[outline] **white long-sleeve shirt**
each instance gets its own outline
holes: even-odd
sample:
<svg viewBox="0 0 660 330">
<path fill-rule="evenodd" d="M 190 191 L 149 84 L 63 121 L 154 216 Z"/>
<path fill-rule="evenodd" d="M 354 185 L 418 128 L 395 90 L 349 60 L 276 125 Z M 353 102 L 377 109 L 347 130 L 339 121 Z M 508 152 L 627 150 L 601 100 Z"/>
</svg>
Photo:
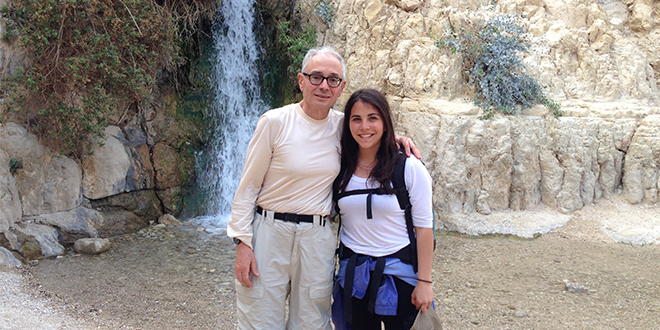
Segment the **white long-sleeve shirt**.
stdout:
<svg viewBox="0 0 660 330">
<path fill-rule="evenodd" d="M 316 120 L 305 114 L 299 104 L 292 104 L 276 109 L 270 110 L 261 116 L 248 147 L 246 159 L 241 180 L 233 201 L 231 213 L 227 229 L 228 236 L 238 238 L 251 247 L 252 223 L 255 207 L 260 206 L 265 209 L 277 212 L 317 215 L 327 215 L 331 213 L 332 205 L 332 184 L 340 169 L 340 140 L 344 113 L 332 109 L 324 120 Z"/>
</svg>

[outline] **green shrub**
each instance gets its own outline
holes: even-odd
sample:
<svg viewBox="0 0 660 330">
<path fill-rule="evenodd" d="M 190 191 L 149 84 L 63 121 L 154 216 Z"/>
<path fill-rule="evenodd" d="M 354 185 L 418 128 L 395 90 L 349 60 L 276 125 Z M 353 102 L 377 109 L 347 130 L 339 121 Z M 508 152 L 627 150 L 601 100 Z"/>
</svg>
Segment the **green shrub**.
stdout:
<svg viewBox="0 0 660 330">
<path fill-rule="evenodd" d="M 51 137 L 62 153 L 69 155 L 79 153 L 90 137 L 100 138 L 112 115 L 116 113 L 115 106 L 119 104 L 131 105 L 147 102 L 154 84 L 154 77 L 160 70 L 174 66 L 178 49 L 175 42 L 176 23 L 168 12 L 151 0 L 14 0 L 2 9 L 2 14 L 19 32 L 17 36 L 20 46 L 26 49 L 30 55 L 29 67 L 19 70 L 17 74 L 4 79 L 2 89 L 6 96 L 10 113 L 23 109 L 22 117 L 43 136 Z M 14 36 L 13 34 L 2 36 L 6 39 Z"/>
<path fill-rule="evenodd" d="M 472 89 L 475 95 L 473 99 L 474 104 L 482 108 L 485 113 L 483 119 L 491 118 L 496 111 L 506 114 L 515 114 L 517 107 L 527 108 L 535 104 L 542 104 L 550 108 L 555 116 L 560 116 L 562 112 L 558 103 L 550 99 L 545 95 L 541 86 L 533 79 L 524 73 L 524 65 L 520 57 L 529 51 L 530 44 L 528 30 L 519 22 L 519 16 L 509 15 L 501 15 L 485 22 L 470 23 L 460 27 L 451 25 L 444 38 L 436 41 L 436 46 L 449 48 L 452 53 L 461 54 L 463 63 L 463 74 L 467 86 Z"/>
<path fill-rule="evenodd" d="M 289 62 L 288 70 L 290 74 L 295 76 L 301 69 L 302 62 L 307 52 L 316 46 L 317 32 L 316 26 L 312 24 L 306 24 L 301 32 L 298 32 L 290 28 L 290 21 L 283 21 L 277 26 L 278 32 L 278 42 L 280 43 L 286 48 Z"/>
</svg>

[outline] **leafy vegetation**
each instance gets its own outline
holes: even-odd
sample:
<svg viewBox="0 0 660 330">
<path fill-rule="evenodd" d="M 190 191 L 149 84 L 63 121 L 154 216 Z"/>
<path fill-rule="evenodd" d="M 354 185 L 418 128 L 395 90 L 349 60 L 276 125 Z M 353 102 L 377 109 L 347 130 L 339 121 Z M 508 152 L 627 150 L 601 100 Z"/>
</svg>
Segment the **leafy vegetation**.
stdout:
<svg viewBox="0 0 660 330">
<path fill-rule="evenodd" d="M 10 173 L 15 174 L 16 174 L 17 170 L 22 169 L 23 167 L 23 163 L 21 159 L 19 158 L 11 158 L 9 162 L 9 167 Z"/>
<path fill-rule="evenodd" d="M 515 114 L 518 107 L 526 108 L 536 104 L 542 104 L 550 108 L 555 116 L 560 116 L 562 112 L 558 103 L 552 100 L 545 95 L 541 86 L 533 79 L 524 73 L 524 65 L 520 57 L 529 51 L 530 44 L 528 31 L 519 20 L 519 16 L 507 15 L 500 15 L 486 22 L 470 23 L 458 26 L 451 25 L 444 38 L 435 41 L 438 47 L 446 47 L 453 53 L 461 54 L 463 63 L 463 73 L 466 83 L 474 92 L 473 102 L 485 112 L 483 119 L 491 118 L 496 111 L 506 114 Z"/>
<path fill-rule="evenodd" d="M 316 46 L 317 32 L 316 26 L 309 23 L 305 25 L 303 31 L 298 33 L 290 28 L 290 21 L 283 21 L 278 26 L 278 42 L 280 43 L 286 48 L 288 57 L 288 72 L 294 77 L 300 71 L 302 62 L 307 52 L 312 48 Z"/>
<path fill-rule="evenodd" d="M 182 62 L 179 53 L 181 39 L 192 34 L 191 21 L 204 14 L 209 15 L 210 10 L 202 11 L 203 5 L 214 0 L 13 0 L 2 8 L 2 16 L 9 21 L 3 40 L 16 41 L 30 53 L 29 65 L 18 70 L 17 74 L 3 79 L 2 90 L 10 113 L 26 121 L 32 129 L 51 140 L 66 155 L 78 155 L 91 138 L 102 138 L 105 126 L 122 119 L 128 111 L 137 109 L 139 105 L 149 102 L 156 77 L 163 69 L 174 71 Z M 197 11 L 185 13 L 192 8 Z"/>
<path fill-rule="evenodd" d="M 318 17 L 330 28 L 333 19 L 336 14 L 336 9 L 334 5 L 328 0 L 319 0 L 314 7 L 314 14 Z"/>
</svg>

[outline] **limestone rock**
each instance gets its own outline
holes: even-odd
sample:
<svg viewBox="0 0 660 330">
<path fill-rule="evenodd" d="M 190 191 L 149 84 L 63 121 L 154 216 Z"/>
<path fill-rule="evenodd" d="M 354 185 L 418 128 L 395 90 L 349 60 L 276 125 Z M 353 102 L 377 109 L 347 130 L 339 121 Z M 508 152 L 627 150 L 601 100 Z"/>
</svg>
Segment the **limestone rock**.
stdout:
<svg viewBox="0 0 660 330">
<path fill-rule="evenodd" d="M 565 225 L 571 217 L 552 210 L 543 208 L 533 211 L 527 211 L 523 212 L 507 210 L 494 212 L 488 215 L 484 215 L 477 213 L 470 214 L 456 213 L 440 213 L 438 218 L 442 226 L 450 230 L 473 236 L 496 234 L 514 235 L 526 238 L 532 238 L 536 235 L 549 233 L 554 229 Z"/>
<path fill-rule="evenodd" d="M 97 199 L 106 197 L 127 191 L 127 177 L 130 169 L 132 168 L 131 159 L 121 139 L 126 140 L 119 128 L 114 126 L 110 126 L 105 129 L 106 138 L 102 147 L 95 143 L 92 147 L 92 153 L 82 158 L 83 172 L 82 188 L 84 196 L 90 199 Z"/>
<path fill-rule="evenodd" d="M 109 239 L 93 238 L 83 238 L 77 240 L 74 245 L 74 249 L 77 253 L 93 255 L 99 254 L 105 252 L 110 249 L 111 245 Z"/>
<path fill-rule="evenodd" d="M 412 11 L 420 7 L 424 2 L 424 0 L 389 0 L 388 2 L 392 3 L 403 10 L 408 11 Z"/>
<path fill-rule="evenodd" d="M 140 217 L 131 212 L 122 210 L 114 210 L 110 211 L 104 210 L 99 211 L 103 216 L 100 223 L 95 224 L 99 237 L 104 238 L 134 232 L 147 226 L 148 226 L 148 220 Z"/>
<path fill-rule="evenodd" d="M 22 160 L 23 168 L 15 172 L 16 184 L 20 195 L 24 215 L 28 216 L 32 215 L 70 210 L 79 205 L 82 175 L 80 167 L 72 160 L 57 154 L 41 145 L 35 135 L 28 132 L 22 127 L 14 123 L 8 123 L 4 127 L 0 125 L 0 149 L 6 151 L 9 157 Z"/>
<path fill-rule="evenodd" d="M 381 89 L 388 96 L 416 98 L 438 98 L 446 100 L 469 97 L 469 91 L 462 88 L 461 56 L 451 54 L 450 50 L 436 47 L 429 35 L 441 38 L 449 26 L 471 21 L 476 25 L 477 21 L 504 14 L 523 14 L 522 23 L 530 27 L 532 48 L 524 59 L 529 74 L 547 87 L 550 95 L 560 99 L 594 102 L 611 101 L 628 98 L 654 101 L 658 99 L 657 76 L 659 59 L 658 44 L 660 29 L 652 14 L 659 10 L 657 2 L 643 1 L 630 2 L 630 6 L 616 1 L 567 1 L 553 0 L 540 1 L 500 0 L 494 8 L 489 1 L 389 0 L 340 0 L 334 22 L 326 34 L 325 43 L 333 46 L 346 58 L 348 85 L 338 103 L 340 107 L 352 92 L 358 88 L 371 87 Z"/>
<path fill-rule="evenodd" d="M 57 155 L 46 155 L 37 159 L 24 160 L 24 168 L 16 173 L 17 184 L 21 197 L 24 216 L 29 216 L 70 210 L 78 206 L 81 200 L 81 192 L 82 172 L 78 164 L 69 158 Z"/>
<path fill-rule="evenodd" d="M 654 11 L 652 6 L 648 4 L 638 2 L 633 5 L 631 9 L 630 20 L 630 26 L 632 30 L 636 31 L 647 32 L 653 27 L 654 21 L 652 16 Z"/>
<path fill-rule="evenodd" d="M 22 249 L 19 238 L 16 234 L 10 230 L 0 234 L 0 246 L 4 247 L 10 250 L 20 252 Z"/>
<path fill-rule="evenodd" d="M 151 160 L 150 156 L 151 152 L 149 148 L 146 144 L 141 144 L 130 149 L 132 154 L 133 164 L 137 174 L 134 180 L 136 182 L 136 186 L 138 186 L 142 189 L 153 189 L 155 186 L 155 172 Z"/>
<path fill-rule="evenodd" d="M 156 192 L 158 197 L 162 202 L 165 212 L 172 214 L 179 214 L 182 208 L 181 187 L 176 187 L 163 190 L 159 190 Z"/>
<path fill-rule="evenodd" d="M 625 174 L 623 178 L 623 194 L 627 201 L 634 204 L 644 202 L 653 204 L 658 202 L 658 192 L 660 164 L 660 115 L 653 115 L 647 117 L 641 121 L 639 128 L 636 130 L 626 156 L 625 166 L 623 170 Z"/>
<path fill-rule="evenodd" d="M 160 190 L 176 187 L 181 184 L 181 175 L 179 172 L 179 158 L 176 150 L 164 143 L 160 142 L 154 145 L 152 153 L 153 153 L 153 165 L 156 172 L 156 188 Z"/>
<path fill-rule="evenodd" d="M 161 224 L 169 225 L 174 226 L 180 226 L 181 224 L 182 223 L 173 216 L 169 214 L 164 214 L 158 219 L 158 223 Z"/>
<path fill-rule="evenodd" d="M 13 267 L 20 267 L 22 264 L 10 251 L 3 247 L 0 247 L 0 266 Z"/>
<path fill-rule="evenodd" d="M 43 214 L 31 217 L 25 217 L 22 221 L 51 226 L 57 228 L 61 236 L 59 241 L 64 244 L 73 244 L 77 239 L 84 238 L 94 238 L 99 236 L 97 228 L 103 221 L 103 216 L 98 211 L 82 207 L 79 207 L 73 210 L 47 214 Z"/>
<path fill-rule="evenodd" d="M 41 158 L 47 152 L 47 148 L 40 144 L 36 136 L 30 133 L 24 128 L 18 124 L 11 122 L 9 122 L 4 125 L 0 125 L 0 149 L 4 150 L 10 157 L 19 158 L 24 160 Z"/>
<path fill-rule="evenodd" d="M 0 233 L 6 232 L 8 229 L 16 223 L 21 220 L 22 214 L 21 201 L 20 203 L 19 195 L 15 180 L 9 170 L 9 164 L 10 158 L 4 151 L 0 149 Z"/>
<path fill-rule="evenodd" d="M 145 189 L 152 189 L 155 187 L 154 178 L 155 180 L 154 170 L 150 158 L 150 152 L 148 147 L 146 144 L 142 144 L 135 147 L 131 147 L 127 146 L 127 151 L 130 155 L 131 161 L 131 166 L 128 172 L 126 182 L 126 191 L 133 191 Z"/>
<path fill-rule="evenodd" d="M 142 190 L 119 194 L 105 198 L 91 201 L 93 208 L 100 210 L 123 210 L 132 212 L 139 217 L 143 218 L 147 221 L 156 221 L 162 214 L 162 205 L 154 190 Z"/>
<path fill-rule="evenodd" d="M 437 117 L 422 113 L 411 112 L 400 115 L 402 130 L 408 132 L 420 142 L 420 148 L 429 149 L 432 156 L 424 160 L 434 179 L 434 194 L 436 205 L 442 212 L 455 213 L 469 213 L 477 211 L 485 214 L 501 210 L 532 210 L 544 204 L 565 213 L 576 210 L 604 196 L 610 196 L 620 185 L 623 153 L 616 147 L 621 144 L 619 137 L 630 135 L 630 120 L 606 120 L 594 118 L 564 118 L 558 119 L 535 117 L 503 117 L 496 120 L 484 121 L 471 117 L 448 116 L 442 115 Z M 426 131 L 426 127 L 433 127 L 437 129 Z"/>
<path fill-rule="evenodd" d="M 20 223 L 9 229 L 16 237 L 18 241 L 17 251 L 25 258 L 29 260 L 36 260 L 61 255 L 65 252 L 64 248 L 59 242 L 59 235 L 56 229 L 49 226 L 30 223 Z"/>
</svg>

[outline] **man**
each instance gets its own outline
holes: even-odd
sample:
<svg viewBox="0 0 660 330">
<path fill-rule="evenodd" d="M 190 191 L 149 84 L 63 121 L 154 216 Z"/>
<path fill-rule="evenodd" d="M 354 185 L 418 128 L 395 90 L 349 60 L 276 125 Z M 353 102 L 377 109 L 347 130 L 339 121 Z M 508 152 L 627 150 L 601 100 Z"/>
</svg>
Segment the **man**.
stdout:
<svg viewBox="0 0 660 330">
<path fill-rule="evenodd" d="M 331 109 L 346 85 L 344 77 L 346 66 L 342 57 L 329 46 L 310 50 L 304 59 L 297 81 L 304 97 L 301 102 L 268 111 L 260 118 L 248 148 L 243 174 L 233 202 L 227 233 L 237 245 L 235 267 L 239 329 L 331 329 L 330 314 L 336 240 L 327 219 L 332 209 L 332 183 L 340 169 L 340 141 L 343 113 Z M 408 138 L 401 141 L 418 156 L 418 151 Z M 289 301 L 289 319 L 285 321 L 287 297 Z"/>
</svg>

